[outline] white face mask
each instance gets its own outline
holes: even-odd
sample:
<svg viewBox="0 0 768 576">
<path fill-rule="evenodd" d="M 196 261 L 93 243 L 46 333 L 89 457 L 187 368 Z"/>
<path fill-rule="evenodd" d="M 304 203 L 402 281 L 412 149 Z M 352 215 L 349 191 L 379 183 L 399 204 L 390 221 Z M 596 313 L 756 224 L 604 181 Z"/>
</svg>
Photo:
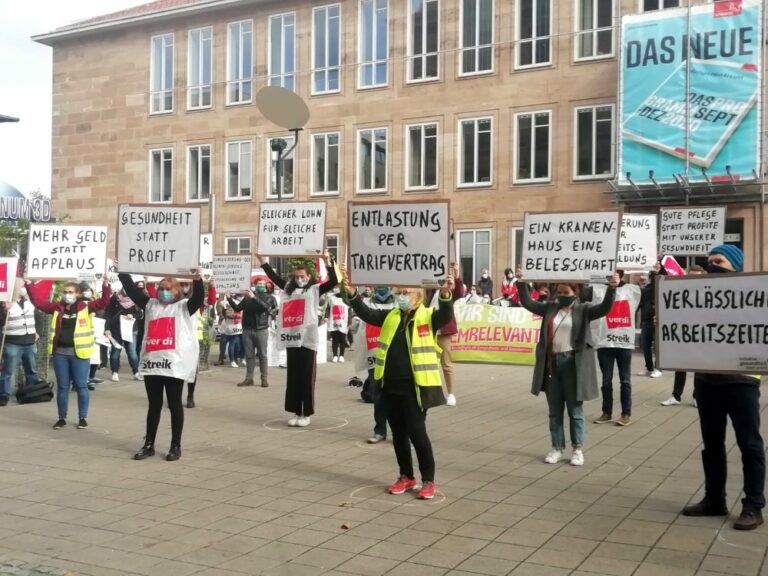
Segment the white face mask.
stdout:
<svg viewBox="0 0 768 576">
<path fill-rule="evenodd" d="M 186 285 L 185 285 L 183 286 L 182 287 L 182 293 L 186 295 L 187 294 L 189 293 L 190 289 L 190 287 Z"/>
<path fill-rule="evenodd" d="M 18 291 L 18 295 L 23 298 L 26 298 L 28 295 L 27 289 L 26 288 L 22 288 Z"/>
<path fill-rule="evenodd" d="M 76 302 L 77 297 L 73 294 L 64 294 L 62 300 L 65 304 L 70 305 Z"/>
<path fill-rule="evenodd" d="M 300 279 L 302 280 L 296 279 L 295 281 L 297 286 L 300 288 L 303 288 L 307 286 L 308 282 L 308 280 L 306 279 Z"/>
<path fill-rule="evenodd" d="M 482 276 L 483 279 L 487 279 L 488 278 L 488 274 L 487 273 L 483 273 Z"/>
<path fill-rule="evenodd" d="M 93 295 L 92 291 L 91 290 L 87 290 L 82 293 L 82 295 L 84 299 L 91 299 Z"/>
</svg>

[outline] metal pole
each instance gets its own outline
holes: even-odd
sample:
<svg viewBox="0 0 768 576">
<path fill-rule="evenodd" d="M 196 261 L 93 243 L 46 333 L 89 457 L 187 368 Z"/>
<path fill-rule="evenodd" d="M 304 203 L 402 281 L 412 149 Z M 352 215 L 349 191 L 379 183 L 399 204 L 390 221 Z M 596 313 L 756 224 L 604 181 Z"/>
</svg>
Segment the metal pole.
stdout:
<svg viewBox="0 0 768 576">
<path fill-rule="evenodd" d="M 279 148 L 277 152 L 278 155 L 276 165 L 276 182 L 277 196 L 279 202 L 282 198 L 283 186 L 283 165 L 284 161 L 283 152 L 282 148 Z"/>
</svg>

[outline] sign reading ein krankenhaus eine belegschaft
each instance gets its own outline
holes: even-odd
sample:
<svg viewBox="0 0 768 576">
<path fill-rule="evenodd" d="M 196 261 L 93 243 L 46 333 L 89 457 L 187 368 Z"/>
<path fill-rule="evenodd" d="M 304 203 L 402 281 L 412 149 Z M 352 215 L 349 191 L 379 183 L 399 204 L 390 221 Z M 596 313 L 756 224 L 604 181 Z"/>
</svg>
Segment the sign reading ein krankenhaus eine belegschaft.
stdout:
<svg viewBox="0 0 768 576">
<path fill-rule="evenodd" d="M 252 254 L 259 244 L 259 206 L 265 202 L 325 203 L 325 245 L 341 261 L 350 259 L 348 217 L 350 202 L 393 203 L 450 201 L 450 259 L 458 261 L 464 281 L 475 284 L 487 267 L 498 297 L 504 269 L 521 263 L 525 214 L 624 209 L 624 214 L 649 214 L 668 237 L 654 236 L 660 246 L 695 246 L 695 254 L 673 254 L 681 264 L 696 261 L 714 238 L 737 244 L 745 250 L 745 270 L 765 269 L 766 219 L 765 8 L 761 0 L 381 0 L 182 0 L 149 3 L 116 13 L 100 15 L 34 37 L 53 49 L 53 148 L 52 199 L 56 213 L 67 214 L 72 225 L 115 225 L 118 205 L 162 204 L 200 206 L 200 233 L 212 233 L 214 254 Z M 297 93 L 309 108 L 309 119 L 298 133 L 275 125 L 260 113 L 256 96 L 265 86 L 278 86 Z M 275 253 L 271 263 L 283 272 L 288 262 Z"/>
</svg>

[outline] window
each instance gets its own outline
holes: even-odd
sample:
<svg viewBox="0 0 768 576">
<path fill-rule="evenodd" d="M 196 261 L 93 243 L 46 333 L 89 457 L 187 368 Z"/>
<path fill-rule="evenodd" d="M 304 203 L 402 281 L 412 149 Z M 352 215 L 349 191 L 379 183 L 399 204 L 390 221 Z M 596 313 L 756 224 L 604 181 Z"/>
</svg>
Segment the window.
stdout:
<svg viewBox="0 0 768 576">
<path fill-rule="evenodd" d="M 613 6 L 614 0 L 576 0 L 576 60 L 605 58 L 613 55 Z"/>
<path fill-rule="evenodd" d="M 227 145 L 227 169 L 226 200 L 246 199 L 251 197 L 252 179 L 252 144 L 248 141 L 241 142 L 229 142 Z"/>
<path fill-rule="evenodd" d="M 210 199 L 211 181 L 211 145 L 194 145 L 187 148 L 187 198 L 191 201 L 203 201 Z"/>
<path fill-rule="evenodd" d="M 642 4 L 642 11 L 645 12 L 659 10 L 669 8 L 680 7 L 680 0 L 641 0 Z"/>
<path fill-rule="evenodd" d="M 187 105 L 188 109 L 208 108 L 212 103 L 212 28 L 208 27 L 189 31 L 188 40 L 188 100 Z"/>
<path fill-rule="evenodd" d="M 339 234 L 327 234 L 326 237 L 326 248 L 335 262 L 339 262 L 339 249 L 340 239 Z"/>
<path fill-rule="evenodd" d="M 436 123 L 412 125 L 406 128 L 406 189 L 412 190 L 433 188 L 437 187 L 437 135 L 438 127 Z"/>
<path fill-rule="evenodd" d="M 169 148 L 150 150 L 149 182 L 150 192 L 150 202 L 171 202 L 173 193 L 173 150 Z"/>
<path fill-rule="evenodd" d="M 468 75 L 489 72 L 493 72 L 493 35 L 494 13 L 494 0 L 461 0 L 460 56 L 460 75 Z"/>
<path fill-rule="evenodd" d="M 433 80 L 439 78 L 439 0 L 409 0 L 410 9 L 408 13 L 408 81 L 414 81 Z"/>
<path fill-rule="evenodd" d="M 295 13 L 287 13 L 270 17 L 269 24 L 269 46 L 268 67 L 269 85 L 282 87 L 290 90 L 295 91 Z"/>
<path fill-rule="evenodd" d="M 551 33 L 552 21 L 551 0 L 517 0 L 517 36 L 516 67 L 521 68 L 546 65 L 551 64 Z"/>
<path fill-rule="evenodd" d="M 341 45 L 340 16 L 341 9 L 340 4 L 327 5 L 313 8 L 313 34 L 312 45 L 313 75 L 312 94 L 319 94 L 340 92 L 340 77 L 341 73 L 340 64 Z"/>
<path fill-rule="evenodd" d="M 478 119 L 462 120 L 460 124 L 459 151 L 459 186 L 487 185 L 492 183 L 492 118 L 480 118 Z"/>
<path fill-rule="evenodd" d="M 386 128 L 358 130 L 358 192 L 381 192 L 387 190 L 387 141 L 388 132 Z"/>
<path fill-rule="evenodd" d="M 511 241 L 511 257 L 510 262 L 513 264 L 509 267 L 515 270 L 522 265 L 523 241 L 523 227 L 512 227 L 510 231 Z"/>
<path fill-rule="evenodd" d="M 605 178 L 613 176 L 613 105 L 601 106 L 575 108 L 575 178 Z"/>
<path fill-rule="evenodd" d="M 339 194 L 339 137 L 339 133 L 313 134 L 312 145 L 312 194 L 316 195 L 333 194 Z"/>
<path fill-rule="evenodd" d="M 268 174 L 268 198 L 277 198 L 277 164 L 278 154 L 272 150 L 272 144 L 279 138 L 270 138 L 267 142 Z M 283 172 L 282 176 L 283 186 L 281 193 L 281 197 L 293 197 L 294 193 L 294 149 L 287 155 L 283 154 Z M 293 148 L 295 138 L 292 136 L 287 136 L 280 138 L 287 143 L 285 150 Z"/>
<path fill-rule="evenodd" d="M 252 55 L 252 21 L 248 20 L 228 24 L 227 80 L 227 104 L 243 104 L 252 102 L 252 70 L 253 66 Z"/>
<path fill-rule="evenodd" d="M 459 231 L 459 261 L 461 277 L 466 286 L 470 286 L 477 283 L 481 277 L 482 269 L 490 269 L 490 245 L 491 231 L 486 229 L 484 230 L 463 230 Z"/>
<path fill-rule="evenodd" d="M 242 237 L 234 237 L 226 238 L 226 254 L 232 255 L 243 254 L 251 254 L 251 238 L 247 236 Z"/>
<path fill-rule="evenodd" d="M 173 85 L 174 81 L 174 34 L 166 34 L 160 36 L 156 36 L 151 39 L 151 50 L 150 75 L 151 79 L 150 94 L 150 113 L 164 113 L 173 111 L 174 103 Z"/>
<path fill-rule="evenodd" d="M 551 119 L 549 110 L 536 112 L 515 114 L 515 171 L 513 181 L 519 183 L 545 182 L 550 180 Z"/>
<path fill-rule="evenodd" d="M 360 0 L 359 9 L 359 69 L 358 86 L 362 88 L 388 85 L 388 0 Z"/>
</svg>

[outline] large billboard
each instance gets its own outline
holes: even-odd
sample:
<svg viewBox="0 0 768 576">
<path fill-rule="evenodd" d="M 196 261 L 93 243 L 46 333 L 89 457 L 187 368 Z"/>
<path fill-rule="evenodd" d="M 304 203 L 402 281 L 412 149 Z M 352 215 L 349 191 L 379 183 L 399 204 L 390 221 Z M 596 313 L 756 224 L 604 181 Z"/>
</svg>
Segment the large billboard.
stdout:
<svg viewBox="0 0 768 576">
<path fill-rule="evenodd" d="M 658 183 L 675 183 L 674 175 L 687 176 L 690 181 L 749 180 L 760 171 L 760 121 L 762 73 L 762 0 L 733 0 L 623 17 L 622 25 L 620 92 L 619 183 L 651 183 L 651 173 Z"/>
</svg>

